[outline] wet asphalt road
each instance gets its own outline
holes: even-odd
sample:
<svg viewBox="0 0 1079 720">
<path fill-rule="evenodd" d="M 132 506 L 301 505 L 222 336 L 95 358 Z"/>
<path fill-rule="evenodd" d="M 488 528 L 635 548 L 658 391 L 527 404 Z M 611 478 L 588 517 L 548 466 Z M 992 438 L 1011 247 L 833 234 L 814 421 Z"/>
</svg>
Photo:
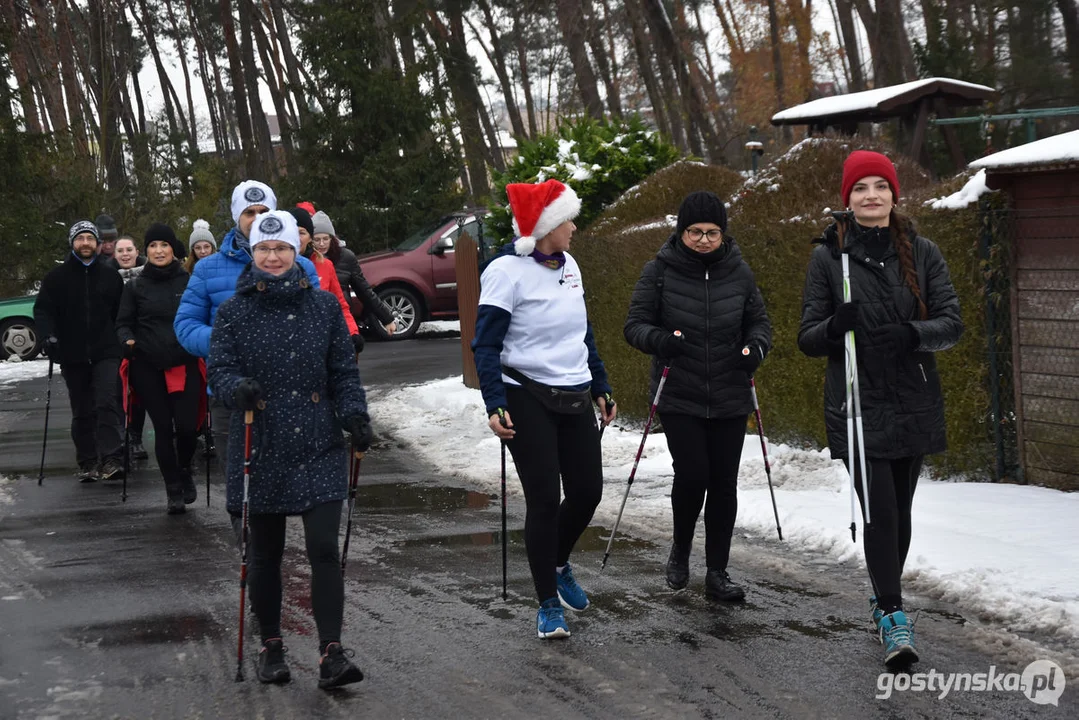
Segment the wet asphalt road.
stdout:
<svg viewBox="0 0 1079 720">
<path fill-rule="evenodd" d="M 695 555 L 690 589 L 676 596 L 665 589 L 661 575 L 667 547 L 621 536 L 606 571 L 598 572 L 609 529 L 590 528 L 574 557 L 578 578 L 590 592 L 593 607 L 569 618 L 572 639 L 540 642 L 534 634 L 535 603 L 522 540 L 523 505 L 511 502 L 509 600 L 502 601 L 498 499 L 449 484 L 436 469 L 418 463 L 401 442 L 386 434 L 364 463 L 346 586 L 345 639 L 368 678 L 332 695 L 317 689 L 316 646 L 299 521 L 289 524 L 283 625 L 294 679 L 288 686 L 260 686 L 249 665 L 258 640 L 248 637 L 247 683 L 235 683 L 238 564 L 215 470 L 211 509 L 201 499 L 182 517 L 165 516 L 163 486 L 152 459 L 132 475 L 127 503 L 119 502 L 119 483 L 76 483 L 66 395 L 58 375 L 54 384 L 47 474 L 43 488 L 36 485 L 44 404 L 43 378 L 0 389 L 0 473 L 18 478 L 3 486 L 14 500 L 0 508 L 0 718 L 447 718 L 495 717 L 612 718 L 782 718 L 1077 717 L 1076 686 L 1066 689 L 1059 707 L 1034 705 L 1019 692 L 959 692 L 942 699 L 928 693 L 897 693 L 888 701 L 875 699 L 882 650 L 868 630 L 865 572 L 793 552 L 773 541 L 736 538 L 731 570 L 748 588 L 748 602 L 738 607 L 709 603 L 701 592 L 703 566 Z M 1045 638 L 1020 638 L 982 627 L 944 602 L 915 597 L 910 604 L 922 610 L 918 628 L 923 661 L 915 670 L 950 672 L 1021 672 Z M 369 344 L 360 365 L 368 386 L 418 381 L 460 373 L 459 341 L 433 339 Z M 608 479 L 608 492 L 620 492 L 622 480 Z"/>
</svg>

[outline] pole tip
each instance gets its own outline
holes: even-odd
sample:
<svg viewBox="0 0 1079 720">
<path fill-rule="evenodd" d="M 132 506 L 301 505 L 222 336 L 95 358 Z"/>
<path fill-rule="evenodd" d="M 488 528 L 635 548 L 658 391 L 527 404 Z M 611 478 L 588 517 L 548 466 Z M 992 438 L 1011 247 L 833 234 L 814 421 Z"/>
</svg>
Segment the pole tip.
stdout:
<svg viewBox="0 0 1079 720">
<path fill-rule="evenodd" d="M 243 671 L 238 669 L 236 675 L 234 679 L 235 682 L 244 682 L 244 677 L 242 672 Z"/>
</svg>

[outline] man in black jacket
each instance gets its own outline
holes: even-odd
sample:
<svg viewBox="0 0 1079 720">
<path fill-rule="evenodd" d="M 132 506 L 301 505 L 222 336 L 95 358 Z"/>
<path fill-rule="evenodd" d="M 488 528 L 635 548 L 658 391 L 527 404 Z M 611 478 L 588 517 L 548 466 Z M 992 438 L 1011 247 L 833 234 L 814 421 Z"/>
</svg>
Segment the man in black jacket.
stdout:
<svg viewBox="0 0 1079 720">
<path fill-rule="evenodd" d="M 63 264 L 49 272 L 44 279 L 34 307 L 34 316 L 39 333 L 46 338 L 45 349 L 50 358 L 59 364 L 69 393 L 73 417 L 71 430 L 80 471 L 77 475 L 81 482 L 122 477 L 122 438 L 123 420 L 117 380 L 121 352 L 114 326 L 124 283 L 116 270 L 106 265 L 97 253 L 100 240 L 96 224 L 82 220 L 74 224 L 69 231 L 71 254 Z"/>
</svg>

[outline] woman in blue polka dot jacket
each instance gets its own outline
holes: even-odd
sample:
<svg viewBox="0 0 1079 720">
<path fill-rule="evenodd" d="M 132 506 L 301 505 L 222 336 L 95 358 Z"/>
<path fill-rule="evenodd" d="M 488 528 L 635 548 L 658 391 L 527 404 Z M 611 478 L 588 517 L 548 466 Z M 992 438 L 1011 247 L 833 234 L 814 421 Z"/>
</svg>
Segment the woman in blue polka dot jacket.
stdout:
<svg viewBox="0 0 1079 720">
<path fill-rule="evenodd" d="M 288 212 L 272 211 L 257 216 L 249 233 L 253 260 L 238 278 L 236 294 L 221 305 L 211 334 L 208 379 L 213 392 L 231 411 L 230 434 L 240 438 L 245 411 L 256 411 L 252 430 L 251 473 L 249 492 L 250 589 L 252 606 L 260 626 L 263 644 L 256 667 L 261 682 L 283 683 L 291 679 L 280 630 L 282 590 L 281 565 L 287 515 L 302 516 L 311 571 L 311 602 L 319 637 L 320 687 L 327 689 L 362 680 L 362 672 L 350 662 L 340 640 L 343 617 L 344 591 L 338 545 L 342 504 L 347 495 L 347 453 L 341 428 L 350 431 L 356 451 L 367 450 L 371 437 L 365 397 L 340 305 L 332 294 L 312 288 L 304 270 L 295 263 L 300 240 L 295 219 Z M 244 446 L 230 442 L 227 463 L 227 508 L 232 515 L 242 512 Z"/>
</svg>

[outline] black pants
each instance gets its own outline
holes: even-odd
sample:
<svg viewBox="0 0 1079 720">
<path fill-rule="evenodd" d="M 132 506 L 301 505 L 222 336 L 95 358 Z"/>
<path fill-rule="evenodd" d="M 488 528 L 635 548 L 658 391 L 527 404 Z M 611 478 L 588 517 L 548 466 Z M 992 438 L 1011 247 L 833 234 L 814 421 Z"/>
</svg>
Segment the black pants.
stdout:
<svg viewBox="0 0 1079 720">
<path fill-rule="evenodd" d="M 746 416 L 724 419 L 706 419 L 688 415 L 663 413 L 661 418 L 675 473 L 671 495 L 674 543 L 685 548 L 691 547 L 697 521 L 703 505 L 705 512 L 706 541 L 705 546 L 707 569 L 726 570 L 729 560 L 731 542 L 737 511 L 737 478 L 746 430 Z"/>
<path fill-rule="evenodd" d="M 122 455 L 124 420 L 118 383 L 119 359 L 107 359 L 92 363 L 79 363 L 65 364 L 60 368 L 68 390 L 72 413 L 71 435 L 76 449 L 76 458 L 80 468 L 86 469 L 108 459 L 120 459 Z"/>
<path fill-rule="evenodd" d="M 911 537 L 911 515 L 912 501 L 924 456 L 916 456 L 897 460 L 867 459 L 868 487 L 870 498 L 870 523 L 863 527 L 863 546 L 871 582 L 879 605 L 887 612 L 902 609 L 901 577 L 909 549 Z M 860 474 L 856 472 L 855 486 L 864 520 L 864 504 Z"/>
<path fill-rule="evenodd" d="M 565 565 L 574 546 L 590 522 L 602 496 L 603 483 L 602 466 L 597 423 L 591 411 L 572 415 L 550 412 L 527 390 L 518 386 L 506 385 L 507 399 L 516 434 L 507 444 L 522 484 L 526 502 L 525 545 L 537 595 L 541 602 L 556 597 L 556 567 Z"/>
<path fill-rule="evenodd" d="M 221 402 L 211 397 L 209 399 L 211 414 L 211 422 L 215 448 L 215 457 L 223 482 L 227 482 L 227 466 L 229 435 L 229 427 L 232 411 L 227 409 Z"/>
<path fill-rule="evenodd" d="M 186 366 L 187 379 L 183 392 L 168 393 L 164 371 L 158 369 L 144 359 L 136 357 L 129 364 L 129 377 L 133 390 L 149 414 L 155 430 L 155 455 L 161 471 L 167 485 L 180 482 L 180 470 L 189 470 L 196 445 L 197 432 L 200 424 L 199 405 L 202 389 L 201 374 L 195 361 Z"/>
<path fill-rule="evenodd" d="M 139 402 L 134 402 L 129 409 L 129 416 L 128 433 L 132 443 L 142 443 L 143 432 L 147 413 L 145 407 Z M 123 398 L 123 384 L 118 375 L 117 382 L 118 380 L 119 388 L 121 402 Z M 123 404 L 121 404 L 121 409 L 123 408 Z"/>
<path fill-rule="evenodd" d="M 319 637 L 319 652 L 323 653 L 327 644 L 340 641 L 343 620 L 344 590 L 338 547 L 338 537 L 343 501 L 335 501 L 316 506 L 301 515 L 304 526 L 307 556 L 311 567 L 311 605 Z M 279 514 L 255 514 L 249 516 L 251 563 L 249 577 L 252 607 L 258 620 L 263 641 L 280 637 L 282 590 L 281 564 L 285 541 L 286 516 Z"/>
</svg>

